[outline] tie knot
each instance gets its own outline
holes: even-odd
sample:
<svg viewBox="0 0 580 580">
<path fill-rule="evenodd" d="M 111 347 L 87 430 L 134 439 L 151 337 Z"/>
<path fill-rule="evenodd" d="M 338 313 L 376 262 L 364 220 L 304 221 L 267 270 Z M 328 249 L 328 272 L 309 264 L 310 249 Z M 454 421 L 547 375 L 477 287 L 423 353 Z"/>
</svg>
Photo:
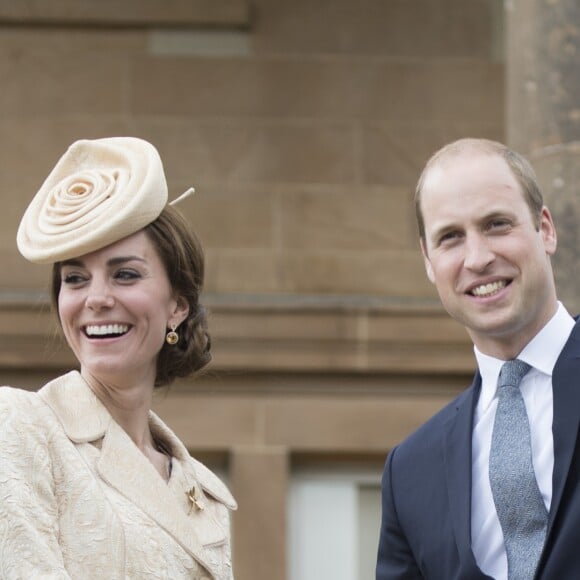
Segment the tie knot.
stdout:
<svg viewBox="0 0 580 580">
<path fill-rule="evenodd" d="M 532 366 L 518 359 L 513 359 L 504 363 L 499 374 L 498 385 L 499 387 L 510 386 L 518 387 L 522 379 Z"/>
</svg>

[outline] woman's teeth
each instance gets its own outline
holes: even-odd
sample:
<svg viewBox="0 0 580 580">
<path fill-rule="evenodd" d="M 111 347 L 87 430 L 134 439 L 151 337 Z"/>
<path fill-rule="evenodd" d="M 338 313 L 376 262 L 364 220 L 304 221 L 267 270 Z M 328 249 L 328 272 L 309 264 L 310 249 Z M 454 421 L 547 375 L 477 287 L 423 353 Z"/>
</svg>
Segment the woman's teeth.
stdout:
<svg viewBox="0 0 580 580">
<path fill-rule="evenodd" d="M 101 336 L 120 335 L 125 334 L 129 329 L 128 325 L 120 324 L 111 324 L 107 325 L 93 325 L 87 326 L 85 330 L 86 334 L 90 337 L 96 336 L 103 337 Z"/>
</svg>

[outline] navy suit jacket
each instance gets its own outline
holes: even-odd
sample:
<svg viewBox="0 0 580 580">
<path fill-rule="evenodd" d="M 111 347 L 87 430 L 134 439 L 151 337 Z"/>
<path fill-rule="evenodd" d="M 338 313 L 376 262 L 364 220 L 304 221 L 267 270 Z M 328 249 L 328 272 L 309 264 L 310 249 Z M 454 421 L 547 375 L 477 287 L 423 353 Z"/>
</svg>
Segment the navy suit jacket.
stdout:
<svg viewBox="0 0 580 580">
<path fill-rule="evenodd" d="M 376 576 L 377 580 L 471 580 L 490 579 L 477 566 L 471 547 L 471 443 L 474 411 L 481 387 L 481 377 L 477 373 L 471 386 L 390 453 L 385 466 L 382 488 L 383 510 Z M 553 422 L 554 456 L 553 491 L 546 542 L 535 578 L 539 580 L 580 580 L 580 448 L 579 435 L 580 413 L 580 322 L 577 322 L 555 366 L 553 373 Z"/>
</svg>

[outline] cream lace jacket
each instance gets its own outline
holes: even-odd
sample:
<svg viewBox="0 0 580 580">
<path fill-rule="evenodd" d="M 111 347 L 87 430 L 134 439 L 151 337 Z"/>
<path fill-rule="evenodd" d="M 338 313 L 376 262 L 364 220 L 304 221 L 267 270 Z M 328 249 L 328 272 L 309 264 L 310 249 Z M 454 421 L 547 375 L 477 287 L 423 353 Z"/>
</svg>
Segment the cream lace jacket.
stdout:
<svg viewBox="0 0 580 580">
<path fill-rule="evenodd" d="M 0 578 L 4 580 L 64 579 L 83 580 L 167 579 L 232 580 L 229 532 L 229 510 L 236 507 L 233 497 L 217 477 L 200 463 L 191 458 L 183 445 L 155 414 L 149 415 L 153 435 L 173 454 L 171 478 L 167 484 L 93 393 L 78 372 L 71 372 L 49 383 L 36 393 L 6 387 L 0 388 Z M 187 495 L 195 495 L 197 506 Z"/>
</svg>

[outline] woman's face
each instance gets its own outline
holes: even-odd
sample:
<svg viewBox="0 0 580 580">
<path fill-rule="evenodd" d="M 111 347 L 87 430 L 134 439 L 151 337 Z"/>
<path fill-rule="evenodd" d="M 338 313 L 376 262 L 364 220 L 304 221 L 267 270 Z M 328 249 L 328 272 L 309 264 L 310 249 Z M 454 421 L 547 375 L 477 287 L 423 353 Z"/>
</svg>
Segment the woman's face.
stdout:
<svg viewBox="0 0 580 580">
<path fill-rule="evenodd" d="M 140 231 L 109 246 L 76 259 L 64 261 L 61 266 L 61 287 L 58 299 L 58 311 L 66 340 L 81 364 L 81 372 L 92 376 L 102 382 L 120 385 L 128 384 L 153 385 L 156 373 L 156 360 L 165 338 L 168 326 L 182 322 L 187 314 L 187 303 L 174 295 L 163 264 L 152 242 L 144 232 Z"/>
</svg>

